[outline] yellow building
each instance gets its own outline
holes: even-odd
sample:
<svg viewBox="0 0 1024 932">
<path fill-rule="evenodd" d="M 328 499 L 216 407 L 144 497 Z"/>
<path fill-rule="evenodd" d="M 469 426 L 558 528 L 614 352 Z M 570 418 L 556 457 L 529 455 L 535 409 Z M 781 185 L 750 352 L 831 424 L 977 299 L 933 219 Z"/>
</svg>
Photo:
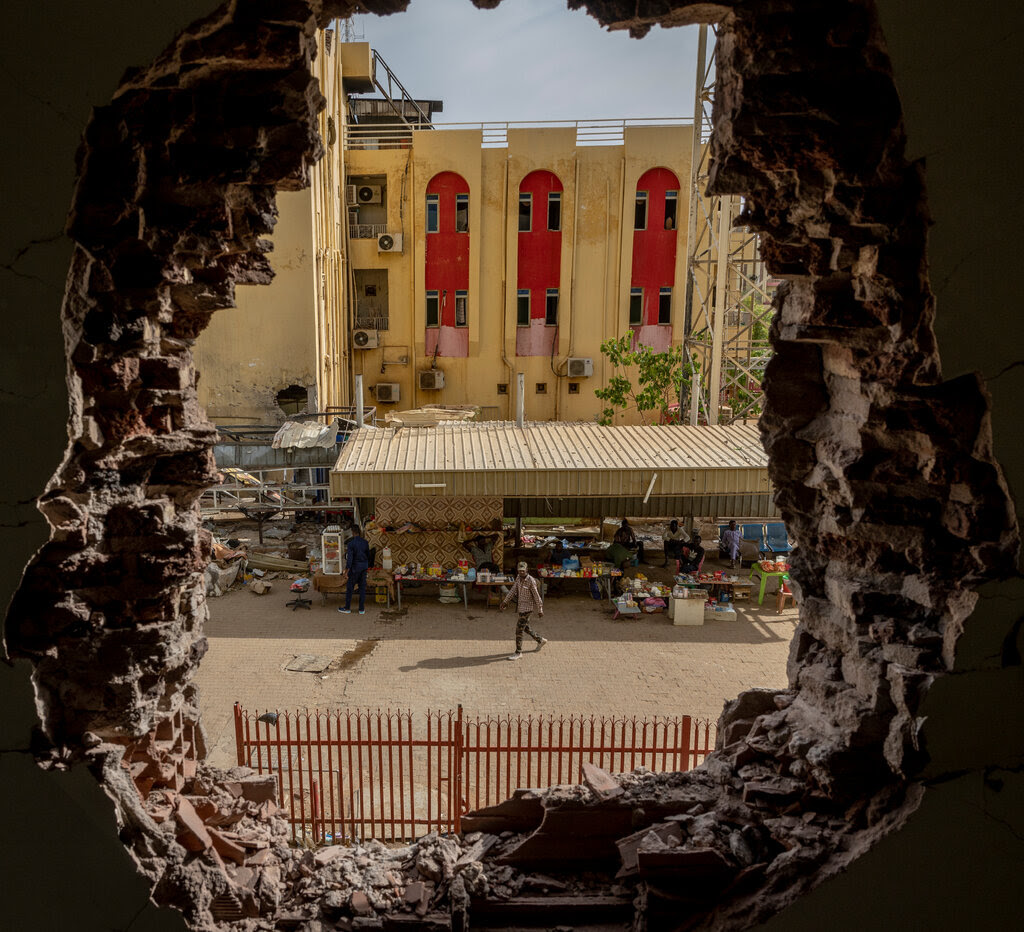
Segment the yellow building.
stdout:
<svg viewBox="0 0 1024 932">
<path fill-rule="evenodd" d="M 239 310 L 220 315 L 199 340 L 200 391 L 214 421 L 251 417 L 271 422 L 294 410 L 304 388 L 309 412 L 354 404 L 356 376 L 361 376 L 365 402 L 382 412 L 433 404 L 476 404 L 485 418 L 515 418 L 517 374 L 525 376 L 525 417 L 530 420 L 592 420 L 604 406 L 593 394 L 612 374 L 599 344 L 632 331 L 637 341 L 659 350 L 682 344 L 688 198 L 692 126 L 645 121 L 527 128 L 508 125 L 448 129 L 430 122 L 439 105 L 402 97 L 385 102 L 350 97 L 374 87 L 374 72 L 384 66 L 366 43 L 335 43 L 329 30 L 321 34 L 316 69 L 328 104 L 320 119 L 326 155 L 314 168 L 312 192 L 282 196 L 271 262 L 278 274 L 271 287 L 239 289 Z"/>
</svg>

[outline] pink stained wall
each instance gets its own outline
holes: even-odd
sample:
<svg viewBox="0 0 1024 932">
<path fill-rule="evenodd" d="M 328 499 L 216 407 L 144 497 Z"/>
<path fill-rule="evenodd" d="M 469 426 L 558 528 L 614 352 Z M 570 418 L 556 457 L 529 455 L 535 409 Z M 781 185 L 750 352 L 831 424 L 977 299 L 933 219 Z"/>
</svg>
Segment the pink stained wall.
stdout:
<svg viewBox="0 0 1024 932">
<path fill-rule="evenodd" d="M 453 172 L 442 172 L 432 178 L 426 187 L 426 194 L 437 194 L 439 202 L 439 220 L 437 233 L 425 233 L 425 290 L 439 292 L 440 314 L 440 341 L 437 328 L 425 328 L 426 353 L 432 354 L 439 340 L 438 356 L 468 357 L 468 327 L 455 327 L 455 291 L 469 288 L 469 232 L 456 232 L 456 194 L 469 194 L 469 185 L 461 176 Z M 446 335 L 446 330 L 455 332 Z"/>
<path fill-rule="evenodd" d="M 547 289 L 560 289 L 560 276 L 562 235 L 561 228 L 564 224 L 565 204 L 561 205 L 561 221 L 559 230 L 548 230 L 548 195 L 553 192 L 563 192 L 563 185 L 554 173 L 544 170 L 530 172 L 520 183 L 519 192 L 532 194 L 531 231 L 519 231 L 517 245 L 517 291 L 529 289 L 531 297 L 531 327 L 517 327 L 516 352 L 517 356 L 550 356 L 557 340 L 558 327 L 544 325 Z M 559 318 L 564 311 L 564 295 L 559 294 Z M 518 217 L 518 199 L 515 207 Z"/>
<path fill-rule="evenodd" d="M 642 325 L 632 327 L 637 342 L 660 351 L 667 349 L 671 339 L 671 326 L 658 324 L 658 309 L 660 289 L 664 287 L 674 287 L 678 231 L 680 220 L 680 200 L 677 196 L 676 222 L 672 230 L 665 230 L 665 217 L 666 191 L 673 190 L 681 194 L 679 180 L 674 173 L 664 168 L 654 168 L 645 172 L 637 182 L 637 191 L 647 191 L 647 221 L 645 230 L 634 230 L 632 256 L 631 288 L 643 287 Z M 673 294 L 673 315 L 679 312 L 679 296 Z"/>
</svg>

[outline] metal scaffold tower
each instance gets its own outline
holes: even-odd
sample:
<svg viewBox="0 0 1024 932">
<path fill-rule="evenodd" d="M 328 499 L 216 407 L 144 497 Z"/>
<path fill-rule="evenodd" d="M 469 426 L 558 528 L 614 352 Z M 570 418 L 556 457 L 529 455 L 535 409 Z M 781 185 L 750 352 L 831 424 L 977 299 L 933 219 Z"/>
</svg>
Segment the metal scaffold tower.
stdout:
<svg viewBox="0 0 1024 932">
<path fill-rule="evenodd" d="M 684 356 L 694 368 L 688 399 L 681 399 L 680 419 L 692 425 L 728 423 L 757 416 L 760 412 L 762 377 L 771 352 L 768 340 L 772 294 L 756 233 L 734 223 L 743 206 L 740 197 L 707 195 L 715 72 L 715 47 L 709 48 L 708 26 L 701 26 L 698 49 L 690 186 L 684 334 Z"/>
</svg>

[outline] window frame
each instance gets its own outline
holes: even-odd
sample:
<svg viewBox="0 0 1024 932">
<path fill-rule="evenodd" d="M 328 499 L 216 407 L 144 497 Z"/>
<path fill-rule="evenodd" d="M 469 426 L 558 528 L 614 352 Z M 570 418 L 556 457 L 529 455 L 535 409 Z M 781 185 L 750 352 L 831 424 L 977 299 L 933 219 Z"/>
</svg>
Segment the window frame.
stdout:
<svg viewBox="0 0 1024 932">
<path fill-rule="evenodd" d="M 672 321 L 672 301 L 674 289 L 671 286 L 659 288 L 658 321 L 658 325 L 671 325 Z M 666 311 L 666 297 L 668 298 L 667 305 L 667 314 Z"/>
<path fill-rule="evenodd" d="M 468 290 L 455 290 L 455 326 L 459 328 L 464 328 L 468 327 Z M 462 323 L 459 322 L 459 314 L 460 302 L 462 303 L 463 317 Z"/>
<path fill-rule="evenodd" d="M 469 233 L 469 200 L 470 196 L 468 192 L 464 192 L 455 194 L 455 233 Z M 464 215 L 464 220 L 460 225 L 460 215 Z"/>
<path fill-rule="evenodd" d="M 548 193 L 547 206 L 547 230 L 550 232 L 556 232 L 561 231 L 562 207 L 562 192 L 553 191 Z M 554 207 L 557 214 L 554 225 L 552 225 L 552 211 Z"/>
<path fill-rule="evenodd" d="M 641 287 L 631 287 L 630 290 L 628 310 L 629 317 L 628 318 L 629 326 L 641 326 L 643 322 L 643 293 L 644 289 Z M 633 315 L 634 307 L 634 299 L 639 299 L 636 306 L 638 312 L 635 320 Z"/>
<path fill-rule="evenodd" d="M 634 230 L 639 231 L 647 230 L 649 221 L 649 192 L 645 190 L 636 190 L 634 209 Z M 637 223 L 642 205 L 643 215 L 642 223 Z"/>
<path fill-rule="evenodd" d="M 533 206 L 533 197 L 532 192 L 524 191 L 520 191 L 518 201 L 518 210 L 517 231 L 520 233 L 527 233 L 532 232 Z M 526 224 L 524 228 L 524 205 Z"/>
<path fill-rule="evenodd" d="M 440 326 L 441 318 L 440 291 L 435 289 L 426 291 L 425 317 L 427 329 L 438 329 Z M 431 323 L 431 304 L 432 300 L 434 308 L 434 323 Z"/>
<path fill-rule="evenodd" d="M 530 289 L 517 289 L 517 306 L 516 310 L 517 316 L 517 327 L 529 327 L 531 323 L 531 294 Z M 523 322 L 523 302 L 525 298 L 525 322 Z"/>
<path fill-rule="evenodd" d="M 559 288 L 548 288 L 545 292 L 545 317 L 544 319 L 546 327 L 558 327 L 559 292 Z M 551 319 L 551 307 L 552 297 L 554 300 L 554 320 Z"/>
<path fill-rule="evenodd" d="M 678 229 L 678 210 L 679 194 L 678 190 L 667 190 L 665 193 L 665 215 L 663 219 L 663 226 L 665 230 L 670 230 L 674 231 Z M 673 204 L 672 217 L 672 227 L 668 226 L 669 203 Z"/>
<path fill-rule="evenodd" d="M 429 192 L 426 196 L 426 215 L 425 230 L 427 234 L 438 233 L 440 224 L 440 199 L 439 194 Z"/>
</svg>

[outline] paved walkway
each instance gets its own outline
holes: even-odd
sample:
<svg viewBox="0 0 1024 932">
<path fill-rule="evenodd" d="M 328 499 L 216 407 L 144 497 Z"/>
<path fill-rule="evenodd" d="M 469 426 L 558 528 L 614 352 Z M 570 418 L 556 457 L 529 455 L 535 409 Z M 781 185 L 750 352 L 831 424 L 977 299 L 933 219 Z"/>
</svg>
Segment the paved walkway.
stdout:
<svg viewBox="0 0 1024 932">
<path fill-rule="evenodd" d="M 213 764 L 231 767 L 235 762 L 232 710 L 235 700 L 248 709 L 355 708 L 449 709 L 461 702 L 467 713 L 512 713 L 689 715 L 716 719 L 724 701 L 753 686 L 784 687 L 786 659 L 797 618 L 793 608 L 776 615 L 774 596 L 758 607 L 755 601 L 738 604 L 736 621 L 710 621 L 701 626 L 673 626 L 666 614 L 645 615 L 630 621 L 612 621 L 609 603 L 573 593 L 547 599 L 545 617 L 536 621 L 536 630 L 551 641 L 540 653 L 527 638 L 522 659 L 512 663 L 505 659 L 514 647 L 515 612 L 486 609 L 479 594 L 469 607 L 439 604 L 434 586 L 404 602 L 405 614 L 398 616 L 369 600 L 366 616 L 338 614 L 339 599 L 331 596 L 326 607 L 314 592 L 312 610 L 291 611 L 283 604 L 290 599 L 287 579 L 277 579 L 272 592 L 260 597 L 242 588 L 210 601 L 209 650 L 196 677 Z M 299 654 L 319 655 L 337 662 L 323 674 L 288 672 L 284 668 Z"/>
</svg>

